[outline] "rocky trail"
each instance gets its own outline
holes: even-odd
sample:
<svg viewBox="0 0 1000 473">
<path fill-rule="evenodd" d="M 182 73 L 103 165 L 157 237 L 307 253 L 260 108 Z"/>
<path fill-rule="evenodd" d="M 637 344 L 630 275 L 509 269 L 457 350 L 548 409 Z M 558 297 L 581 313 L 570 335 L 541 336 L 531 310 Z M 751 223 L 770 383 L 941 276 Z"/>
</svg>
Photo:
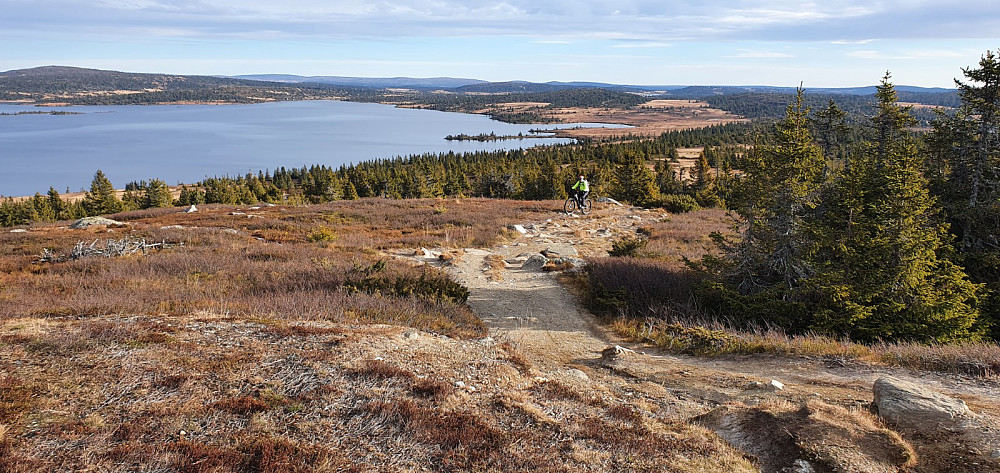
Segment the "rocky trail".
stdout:
<svg viewBox="0 0 1000 473">
<path fill-rule="evenodd" d="M 469 306 L 486 322 L 494 339 L 512 342 L 529 359 L 538 378 L 570 379 L 585 388 L 627 398 L 641 406 L 645 403 L 670 406 L 670 421 L 695 423 L 715 432 L 752 458 L 762 471 L 1000 471 L 1000 384 L 994 379 L 916 371 L 837 360 L 758 356 L 706 358 L 665 354 L 643 346 L 624 344 L 604 328 L 569 289 L 559 282 L 558 271 L 542 271 L 543 253 L 556 262 L 580 263 L 579 258 L 605 256 L 615 238 L 634 235 L 643 222 L 667 220 L 669 214 L 602 203 L 590 216 L 555 215 L 543 222 L 526 222 L 517 229 L 519 237 L 502 246 L 485 249 L 425 249 L 399 257 L 442 267 L 470 290 Z M 884 376 L 926 391 L 910 392 L 924 411 L 903 414 L 911 419 L 927 417 L 928 422 L 891 425 L 917 453 L 913 461 L 896 446 L 871 439 L 885 429 L 866 413 L 873 402 L 873 384 Z M 925 398 L 939 395 L 962 406 L 953 411 L 941 411 Z"/>
</svg>

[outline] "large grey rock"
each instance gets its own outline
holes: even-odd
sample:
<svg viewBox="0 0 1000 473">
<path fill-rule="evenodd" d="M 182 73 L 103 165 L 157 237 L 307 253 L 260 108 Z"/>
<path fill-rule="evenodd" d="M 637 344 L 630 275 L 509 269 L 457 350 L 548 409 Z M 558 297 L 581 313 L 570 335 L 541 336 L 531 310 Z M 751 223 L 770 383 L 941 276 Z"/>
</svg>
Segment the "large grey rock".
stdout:
<svg viewBox="0 0 1000 473">
<path fill-rule="evenodd" d="M 539 254 L 534 255 L 530 255 L 520 268 L 528 270 L 540 270 L 549 260 L 545 257 Z"/>
<path fill-rule="evenodd" d="M 85 228 L 90 226 L 99 225 L 107 226 L 110 225 L 123 225 L 123 223 L 121 222 L 103 217 L 86 217 L 78 220 L 71 225 L 70 228 L 77 229 Z"/>
<path fill-rule="evenodd" d="M 885 377 L 877 379 L 873 386 L 874 396 L 874 406 L 878 414 L 888 423 L 903 428 L 915 430 L 935 430 L 943 423 L 952 423 L 971 414 L 965 402 L 930 390 L 911 382 L 891 377 Z"/>
</svg>

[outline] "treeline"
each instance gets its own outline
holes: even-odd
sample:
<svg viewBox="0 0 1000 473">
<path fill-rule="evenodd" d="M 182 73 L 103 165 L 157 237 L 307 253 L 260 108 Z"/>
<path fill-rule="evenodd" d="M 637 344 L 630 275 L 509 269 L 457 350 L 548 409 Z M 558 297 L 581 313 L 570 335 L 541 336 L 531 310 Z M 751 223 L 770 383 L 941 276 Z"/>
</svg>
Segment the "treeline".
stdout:
<svg viewBox="0 0 1000 473">
<path fill-rule="evenodd" d="M 784 116 L 787 106 L 797 99 L 795 95 L 775 92 L 760 92 L 710 96 L 703 99 L 713 107 L 752 119 L 779 119 Z M 832 100 L 847 114 L 845 120 L 851 124 L 861 123 L 875 112 L 877 101 L 875 95 L 819 94 L 806 92 L 803 98 L 803 103 L 806 108 L 816 110 L 827 105 Z M 960 100 L 955 93 L 943 92 L 938 94 L 920 93 L 898 93 L 900 100 L 906 102 L 901 97 L 908 96 L 915 102 L 947 108 L 957 108 Z M 911 116 L 916 120 L 915 125 L 927 127 L 937 116 L 935 110 L 928 108 L 911 109 Z"/>
</svg>

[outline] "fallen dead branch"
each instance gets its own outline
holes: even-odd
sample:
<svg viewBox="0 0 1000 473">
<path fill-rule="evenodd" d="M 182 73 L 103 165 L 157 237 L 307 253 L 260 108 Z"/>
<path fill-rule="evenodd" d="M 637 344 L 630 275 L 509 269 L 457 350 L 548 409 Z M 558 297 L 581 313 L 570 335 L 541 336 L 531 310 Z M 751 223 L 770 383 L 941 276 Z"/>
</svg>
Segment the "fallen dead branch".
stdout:
<svg viewBox="0 0 1000 473">
<path fill-rule="evenodd" d="M 58 254 L 47 248 L 44 248 L 38 262 L 58 262 L 96 256 L 111 258 L 139 253 L 146 255 L 150 250 L 171 247 L 175 245 L 164 241 L 153 243 L 147 242 L 145 238 L 126 237 L 119 240 L 108 239 L 101 245 L 97 244 L 101 241 L 97 239 L 90 243 L 81 241 L 76 244 L 69 254 Z"/>
</svg>

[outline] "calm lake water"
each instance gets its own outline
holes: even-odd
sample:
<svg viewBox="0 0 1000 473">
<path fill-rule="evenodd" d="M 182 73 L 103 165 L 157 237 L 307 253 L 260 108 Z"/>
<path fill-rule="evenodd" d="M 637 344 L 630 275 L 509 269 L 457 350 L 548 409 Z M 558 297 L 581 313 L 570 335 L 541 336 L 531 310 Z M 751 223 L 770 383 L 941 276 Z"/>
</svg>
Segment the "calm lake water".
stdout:
<svg viewBox="0 0 1000 473">
<path fill-rule="evenodd" d="M 493 142 L 447 141 L 445 135 L 493 133 L 500 135 L 528 134 L 531 128 L 553 128 L 549 125 L 515 125 L 494 121 L 485 116 L 398 108 L 386 105 L 330 101 L 307 101 L 243 105 L 81 106 L 60 108 L 44 108 L 0 103 L 0 113 L 59 110 L 77 113 L 68 115 L 0 115 L 0 195 L 15 196 L 47 192 L 50 185 L 60 192 L 88 189 L 95 170 L 102 169 L 118 189 L 131 181 L 159 178 L 170 184 L 196 182 L 203 178 L 319 164 L 333 166 L 413 154 L 525 148 L 543 144 L 565 143 L 569 140 L 540 138 Z"/>
</svg>

